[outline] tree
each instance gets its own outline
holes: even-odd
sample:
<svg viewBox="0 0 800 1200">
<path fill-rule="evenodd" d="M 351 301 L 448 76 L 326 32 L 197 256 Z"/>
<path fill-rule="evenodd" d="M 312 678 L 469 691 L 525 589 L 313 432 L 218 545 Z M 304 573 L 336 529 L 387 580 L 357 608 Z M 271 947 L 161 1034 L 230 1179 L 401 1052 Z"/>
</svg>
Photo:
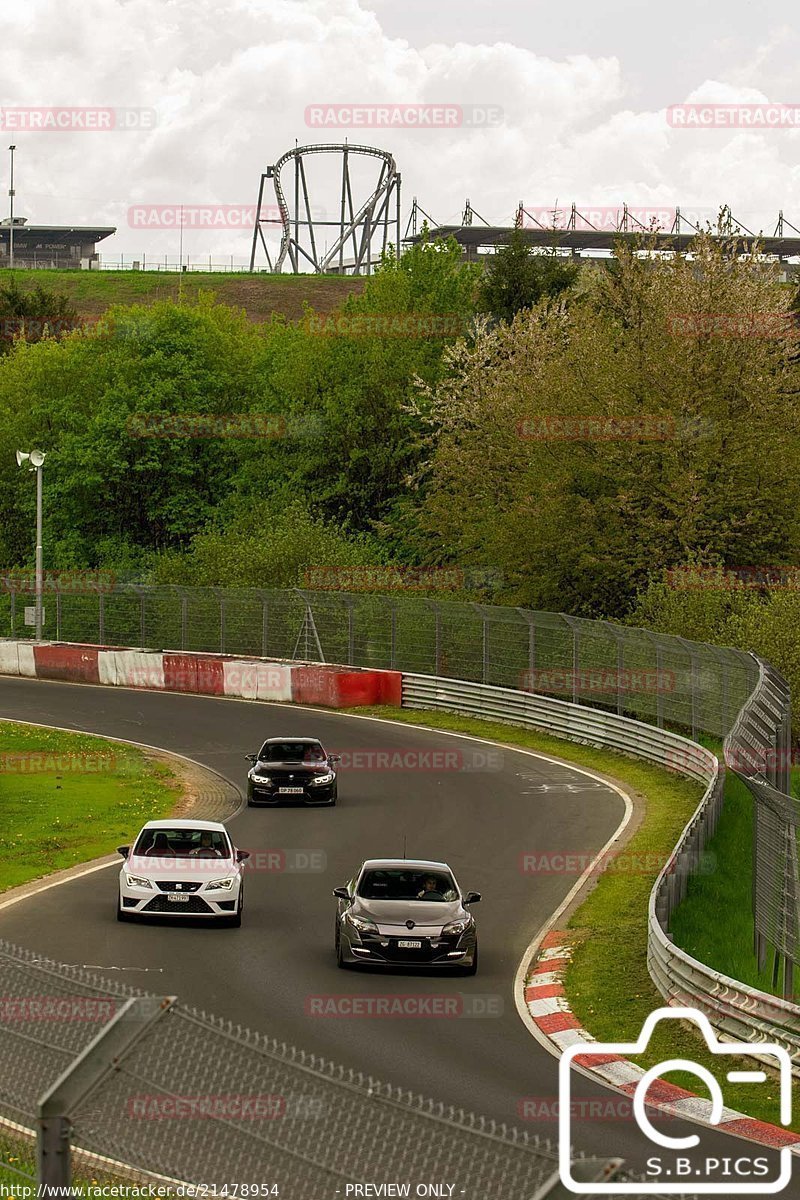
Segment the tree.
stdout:
<svg viewBox="0 0 800 1200">
<path fill-rule="evenodd" d="M 479 297 L 479 306 L 481 310 L 505 321 L 511 321 L 518 311 L 531 308 L 545 298 L 555 298 L 573 286 L 581 269 L 573 259 L 560 256 L 554 246 L 542 251 L 531 247 L 520 228 L 515 227 L 508 240 L 494 255 L 488 257 Z"/>
<path fill-rule="evenodd" d="M 78 320 L 77 313 L 64 294 L 49 292 L 38 284 L 30 291 L 23 293 L 15 279 L 0 289 L 0 355 L 7 354 L 13 346 L 15 340 L 20 338 L 33 344 L 47 337 L 59 339 L 75 328 Z"/>
<path fill-rule="evenodd" d="M 800 481 L 794 468 L 800 441 L 797 400 L 800 379 L 791 324 L 782 318 L 790 301 L 772 269 L 709 237 L 699 237 L 690 258 L 649 256 L 648 245 L 618 247 L 615 271 L 591 272 L 580 306 L 547 301 L 448 353 L 446 379 L 420 398 L 433 423 L 429 462 L 430 483 L 422 518 L 464 561 L 491 562 L 505 573 L 509 593 L 517 602 L 593 615 L 622 615 L 638 591 L 664 567 L 690 561 L 729 564 L 800 562 Z"/>
</svg>

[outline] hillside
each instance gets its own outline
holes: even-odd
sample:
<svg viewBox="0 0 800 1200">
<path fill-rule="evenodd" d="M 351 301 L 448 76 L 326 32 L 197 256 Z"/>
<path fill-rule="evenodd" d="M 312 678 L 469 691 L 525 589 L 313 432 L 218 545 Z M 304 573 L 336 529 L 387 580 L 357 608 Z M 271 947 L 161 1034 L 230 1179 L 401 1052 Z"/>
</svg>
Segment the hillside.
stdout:
<svg viewBox="0 0 800 1200">
<path fill-rule="evenodd" d="M 267 321 L 274 312 L 293 320 L 302 317 L 304 302 L 321 314 L 335 311 L 350 294 L 363 290 L 364 278 L 351 276 L 281 275 L 239 273 L 179 273 L 128 271 L 86 271 L 74 270 L 18 271 L 0 270 L 0 288 L 10 282 L 13 275 L 23 290 L 32 290 L 37 283 L 49 290 L 64 293 L 83 319 L 98 317 L 114 304 L 148 304 L 160 300 L 178 298 L 179 284 L 184 301 L 192 302 L 200 292 L 213 293 L 218 300 L 234 307 L 244 308 L 252 322 Z"/>
</svg>

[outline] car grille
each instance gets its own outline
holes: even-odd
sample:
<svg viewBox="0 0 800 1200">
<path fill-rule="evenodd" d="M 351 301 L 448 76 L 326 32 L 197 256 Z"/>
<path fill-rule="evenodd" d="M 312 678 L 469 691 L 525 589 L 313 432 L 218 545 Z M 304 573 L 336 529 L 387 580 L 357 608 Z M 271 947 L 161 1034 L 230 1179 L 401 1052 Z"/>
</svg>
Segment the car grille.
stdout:
<svg viewBox="0 0 800 1200">
<path fill-rule="evenodd" d="M 163 892 L 171 892 L 178 891 L 190 893 L 198 891 L 201 886 L 201 882 L 183 881 L 178 881 L 171 880 L 167 881 L 155 881 L 159 890 Z"/>
<path fill-rule="evenodd" d="M 147 913 L 170 913 L 207 914 L 213 911 L 205 901 L 200 896 L 190 896 L 187 902 L 178 904 L 169 901 L 166 896 L 160 895 L 151 900 L 141 911 Z"/>
<path fill-rule="evenodd" d="M 422 945 L 420 949 L 401 948 L 398 944 L 398 939 L 391 938 L 387 948 L 381 948 L 382 952 L 389 961 L 418 962 L 428 962 L 434 956 L 429 939 L 421 938 Z"/>
</svg>

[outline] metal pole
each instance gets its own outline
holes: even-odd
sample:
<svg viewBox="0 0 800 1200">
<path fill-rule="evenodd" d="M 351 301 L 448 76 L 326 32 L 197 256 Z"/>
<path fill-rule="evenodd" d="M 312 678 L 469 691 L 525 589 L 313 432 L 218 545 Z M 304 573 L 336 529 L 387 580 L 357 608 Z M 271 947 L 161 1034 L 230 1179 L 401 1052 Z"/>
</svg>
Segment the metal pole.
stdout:
<svg viewBox="0 0 800 1200">
<path fill-rule="evenodd" d="M 37 642 L 42 639 L 42 607 L 43 573 L 42 528 L 43 489 L 42 482 L 42 466 L 36 466 L 36 475 L 37 494 L 36 501 L 36 556 L 35 561 L 36 583 L 35 637 Z"/>
<path fill-rule="evenodd" d="M 10 204 L 9 248 L 9 266 L 12 271 L 14 268 L 14 198 L 15 194 L 14 185 L 14 159 L 15 145 L 9 146 L 10 154 L 10 186 L 9 190 Z"/>
</svg>

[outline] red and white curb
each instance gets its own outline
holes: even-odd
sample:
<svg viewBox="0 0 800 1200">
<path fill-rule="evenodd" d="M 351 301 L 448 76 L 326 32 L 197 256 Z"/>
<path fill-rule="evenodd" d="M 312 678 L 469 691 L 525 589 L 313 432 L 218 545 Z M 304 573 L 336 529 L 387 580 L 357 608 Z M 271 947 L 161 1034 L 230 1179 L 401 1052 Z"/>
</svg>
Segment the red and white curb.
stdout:
<svg viewBox="0 0 800 1200">
<path fill-rule="evenodd" d="M 526 978 L 524 992 L 525 1007 L 540 1036 L 550 1042 L 557 1053 L 582 1042 L 588 1045 L 597 1042 L 571 1011 L 563 980 L 572 952 L 568 933 L 552 930 L 545 935 Z M 793 1154 L 800 1154 L 800 1138 L 796 1132 L 754 1118 L 724 1107 L 721 1121 L 715 1125 L 710 1121 L 712 1106 L 711 1101 L 661 1079 L 650 1087 L 647 1094 L 647 1105 L 669 1115 L 684 1119 L 776 1149 L 789 1148 Z M 632 1098 L 645 1071 L 620 1055 L 612 1054 L 604 1055 L 576 1055 L 574 1062 L 591 1077 Z"/>
</svg>

